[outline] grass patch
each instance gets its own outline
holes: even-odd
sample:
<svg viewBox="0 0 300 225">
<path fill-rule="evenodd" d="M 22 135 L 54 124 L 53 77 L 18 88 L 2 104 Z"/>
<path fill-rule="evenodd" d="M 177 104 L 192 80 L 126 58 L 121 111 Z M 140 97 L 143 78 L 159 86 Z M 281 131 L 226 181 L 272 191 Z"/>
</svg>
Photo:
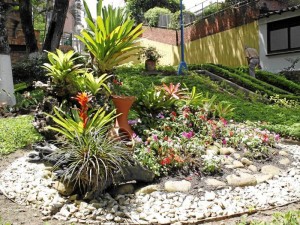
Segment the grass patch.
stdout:
<svg viewBox="0 0 300 225">
<path fill-rule="evenodd" d="M 10 154 L 20 148 L 27 146 L 36 142 L 42 140 L 42 136 L 35 130 L 32 124 L 33 116 L 21 116 L 17 117 L 9 118 L 4 118 L 0 119 L 0 155 Z"/>
</svg>

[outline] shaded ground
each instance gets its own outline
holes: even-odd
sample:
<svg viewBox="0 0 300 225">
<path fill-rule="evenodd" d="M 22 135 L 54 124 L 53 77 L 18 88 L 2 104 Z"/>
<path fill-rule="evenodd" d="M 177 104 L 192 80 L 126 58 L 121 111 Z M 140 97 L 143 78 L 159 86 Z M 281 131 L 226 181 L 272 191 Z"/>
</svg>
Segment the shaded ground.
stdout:
<svg viewBox="0 0 300 225">
<path fill-rule="evenodd" d="M 47 225 L 45 224 L 54 225 L 63 225 L 71 223 L 61 222 L 54 220 L 46 221 L 48 222 L 43 221 L 43 215 L 36 209 L 34 209 L 29 206 L 22 206 L 15 203 L 8 199 L 0 193 L 0 217 L 2 218 L 2 222 L 0 219 L 0 225 L 5 224 L 4 222 L 9 222 L 14 225 L 18 225 L 22 224 L 27 225 Z M 283 212 L 291 210 L 300 210 L 300 202 L 292 204 L 287 205 L 289 206 L 280 207 L 273 209 L 256 213 L 252 215 L 248 216 L 247 221 L 251 221 L 255 220 L 262 221 L 272 221 L 272 214 L 276 212 Z M 28 152 L 25 150 L 20 150 L 7 156 L 0 156 L 0 172 L 4 170 L 8 165 L 18 158 L 22 156 Z M 234 225 L 241 220 L 241 216 L 237 216 L 237 217 L 226 219 L 219 221 L 203 222 L 197 224 L 216 225 Z"/>
</svg>

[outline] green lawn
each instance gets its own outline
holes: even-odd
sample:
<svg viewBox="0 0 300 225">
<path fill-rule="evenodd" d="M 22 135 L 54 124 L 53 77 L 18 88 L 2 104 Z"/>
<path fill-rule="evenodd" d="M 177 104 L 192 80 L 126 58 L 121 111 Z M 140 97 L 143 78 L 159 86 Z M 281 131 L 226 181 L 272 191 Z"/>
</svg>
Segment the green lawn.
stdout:
<svg viewBox="0 0 300 225">
<path fill-rule="evenodd" d="M 15 151 L 16 150 L 29 145 L 38 141 L 42 140 L 42 136 L 36 131 L 32 124 L 33 118 L 33 116 L 18 116 L 20 117 L 4 118 L 0 119 L 0 155 L 10 154 L 10 153 Z"/>
</svg>

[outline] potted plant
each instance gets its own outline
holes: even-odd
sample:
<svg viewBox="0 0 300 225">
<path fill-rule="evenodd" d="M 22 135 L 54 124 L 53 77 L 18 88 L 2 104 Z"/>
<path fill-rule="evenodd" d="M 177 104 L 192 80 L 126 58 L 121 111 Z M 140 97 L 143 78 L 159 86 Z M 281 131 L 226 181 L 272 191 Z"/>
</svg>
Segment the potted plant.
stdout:
<svg viewBox="0 0 300 225">
<path fill-rule="evenodd" d="M 143 48 L 139 53 L 139 59 L 145 59 L 145 67 L 146 71 L 155 71 L 156 69 L 156 65 L 161 57 L 162 57 L 158 52 L 155 47 L 150 47 L 152 46 L 145 48 Z"/>
<path fill-rule="evenodd" d="M 128 114 L 131 107 L 136 98 L 134 97 L 136 96 L 128 96 L 127 97 L 125 88 L 123 86 L 123 82 L 113 77 L 111 90 L 113 94 L 111 95 L 113 103 L 116 109 L 117 116 L 115 124 L 115 129 L 116 127 L 120 133 L 120 131 L 124 134 L 128 134 L 129 138 L 130 137 L 131 139 L 134 132 L 128 123 Z"/>
</svg>

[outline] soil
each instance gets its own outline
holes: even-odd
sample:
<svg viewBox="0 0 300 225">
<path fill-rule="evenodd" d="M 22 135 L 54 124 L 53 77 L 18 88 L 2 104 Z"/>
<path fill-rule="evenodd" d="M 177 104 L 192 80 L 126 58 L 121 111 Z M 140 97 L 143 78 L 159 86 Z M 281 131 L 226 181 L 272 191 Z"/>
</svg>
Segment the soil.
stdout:
<svg viewBox="0 0 300 225">
<path fill-rule="evenodd" d="M 51 225 L 61 225 L 70 224 L 70 223 L 53 220 L 44 221 L 41 212 L 28 206 L 19 205 L 8 199 L 0 193 L 0 225 L 4 225 L 6 221 L 14 225 L 42 225 L 46 224 Z M 300 210 L 300 201 L 284 206 L 275 208 L 264 211 L 259 211 L 247 216 L 247 221 L 251 221 L 255 220 L 262 221 L 272 221 L 272 215 L 276 212 L 284 212 L 292 210 Z M 237 215 L 230 218 L 213 218 L 209 221 L 200 221 L 196 224 L 215 225 L 233 225 L 242 220 L 242 215 Z M 19 150 L 7 156 L 2 156 L 0 159 L 0 172 L 1 172 L 14 161 L 28 152 L 28 150 Z M 196 187 L 192 193 L 196 193 L 195 190 L 205 186 L 203 181 L 195 174 L 189 176 L 185 176 L 185 179 L 190 180 L 193 184 L 197 184 Z M 178 180 L 184 177 L 177 177 Z M 170 179 L 170 177 L 163 179 Z M 160 180 L 161 183 L 164 180 Z"/>
</svg>

